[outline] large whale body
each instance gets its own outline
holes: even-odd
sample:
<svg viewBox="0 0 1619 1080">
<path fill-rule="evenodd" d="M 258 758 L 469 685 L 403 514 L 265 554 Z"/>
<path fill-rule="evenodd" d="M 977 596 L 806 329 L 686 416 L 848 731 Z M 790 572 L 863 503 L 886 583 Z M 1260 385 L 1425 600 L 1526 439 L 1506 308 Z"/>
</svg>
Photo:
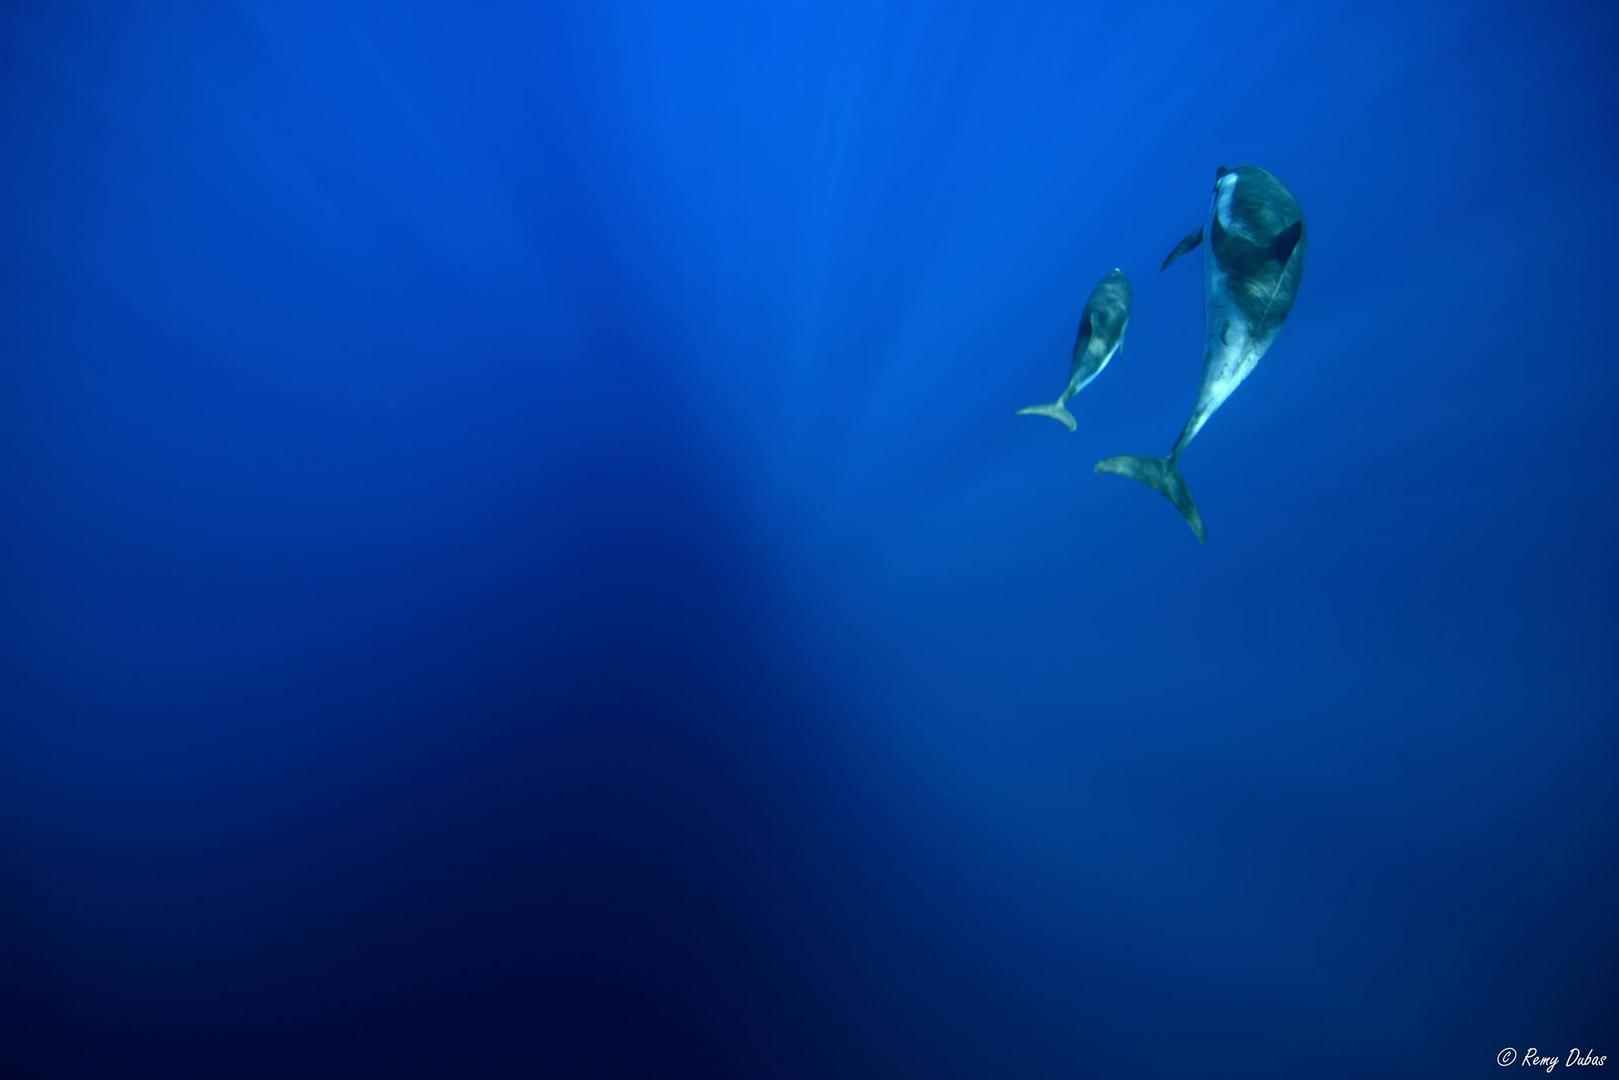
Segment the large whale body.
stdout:
<svg viewBox="0 0 1619 1080">
<path fill-rule="evenodd" d="M 1132 477 L 1165 495 L 1180 512 L 1199 541 L 1206 541 L 1206 530 L 1179 469 L 1179 458 L 1202 427 L 1246 378 L 1273 343 L 1293 305 L 1302 276 L 1306 247 L 1303 216 L 1294 197 L 1271 173 L 1254 165 L 1218 169 L 1207 225 L 1183 239 L 1164 261 L 1163 268 L 1199 245 L 1206 231 L 1204 308 L 1206 336 L 1203 379 L 1195 405 L 1167 458 L 1116 456 L 1097 463 L 1096 471 Z"/>
<path fill-rule="evenodd" d="M 1105 274 L 1089 296 L 1078 329 L 1072 352 L 1069 380 L 1061 396 L 1054 403 L 1029 406 L 1019 410 L 1017 415 L 1043 415 L 1058 420 L 1072 432 L 1076 427 L 1074 419 L 1066 407 L 1067 402 L 1102 371 L 1122 347 L 1132 307 L 1132 290 L 1123 271 L 1116 268 Z"/>
</svg>

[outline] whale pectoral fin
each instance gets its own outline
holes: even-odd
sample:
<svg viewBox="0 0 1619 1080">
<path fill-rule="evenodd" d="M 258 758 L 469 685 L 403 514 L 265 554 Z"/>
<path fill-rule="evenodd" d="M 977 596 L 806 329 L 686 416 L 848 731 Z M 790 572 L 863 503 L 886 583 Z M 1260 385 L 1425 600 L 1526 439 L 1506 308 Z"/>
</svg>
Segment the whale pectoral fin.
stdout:
<svg viewBox="0 0 1619 1080">
<path fill-rule="evenodd" d="M 1083 315 L 1078 327 L 1073 349 L 1073 353 L 1076 358 L 1082 354 L 1087 346 L 1092 332 L 1092 314 L 1088 309 Z"/>
<path fill-rule="evenodd" d="M 1180 241 L 1161 263 L 1161 271 L 1165 269 L 1179 257 L 1193 250 L 1203 241 L 1203 229 L 1199 227 Z"/>
<path fill-rule="evenodd" d="M 1271 244 L 1271 255 L 1279 263 L 1285 267 L 1302 237 L 1303 224 L 1301 219 L 1281 232 Z"/>
<path fill-rule="evenodd" d="M 1273 240 L 1269 250 L 1270 256 L 1275 259 L 1280 268 L 1277 274 L 1276 284 L 1272 287 L 1261 317 L 1261 323 L 1267 319 L 1284 280 L 1293 255 L 1302 237 L 1302 220 L 1288 227 Z"/>
</svg>

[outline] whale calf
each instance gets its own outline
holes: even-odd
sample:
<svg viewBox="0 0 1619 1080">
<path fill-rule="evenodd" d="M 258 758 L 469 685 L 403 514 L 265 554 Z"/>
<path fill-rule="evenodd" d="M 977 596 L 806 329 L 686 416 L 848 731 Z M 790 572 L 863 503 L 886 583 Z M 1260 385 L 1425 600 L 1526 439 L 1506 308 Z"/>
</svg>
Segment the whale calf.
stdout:
<svg viewBox="0 0 1619 1080">
<path fill-rule="evenodd" d="M 1179 469 L 1179 458 L 1203 426 L 1252 371 L 1274 341 L 1293 304 L 1302 276 L 1306 247 L 1303 218 L 1297 202 L 1285 186 L 1262 167 L 1218 168 L 1207 225 L 1184 238 L 1164 260 L 1163 269 L 1201 243 L 1206 230 L 1204 308 L 1206 337 L 1203 378 L 1195 405 L 1167 458 L 1116 456 L 1098 462 L 1094 471 L 1132 477 L 1166 496 L 1182 515 L 1199 541 L 1206 542 L 1206 530 Z"/>
<path fill-rule="evenodd" d="M 1104 276 L 1089 295 L 1074 343 L 1068 384 L 1056 402 L 1031 406 L 1018 410 L 1017 415 L 1041 415 L 1056 419 L 1073 432 L 1077 426 L 1066 406 L 1068 401 L 1099 374 L 1122 347 L 1132 307 L 1133 297 L 1129 281 L 1122 271 L 1115 268 Z"/>
</svg>

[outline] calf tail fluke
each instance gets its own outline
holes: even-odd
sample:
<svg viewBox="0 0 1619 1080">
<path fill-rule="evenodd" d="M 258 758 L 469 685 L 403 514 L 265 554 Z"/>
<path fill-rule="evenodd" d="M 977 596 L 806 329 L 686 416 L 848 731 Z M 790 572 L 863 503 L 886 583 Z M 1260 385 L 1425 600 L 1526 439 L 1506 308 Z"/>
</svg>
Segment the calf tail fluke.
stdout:
<svg viewBox="0 0 1619 1080">
<path fill-rule="evenodd" d="M 1036 415 L 1049 417 L 1061 423 L 1071 432 L 1076 431 L 1076 423 L 1073 416 L 1066 408 L 1064 402 L 1059 401 L 1049 404 L 1034 405 L 1018 410 L 1017 415 Z"/>
<path fill-rule="evenodd" d="M 1136 479 L 1166 497 L 1178 510 L 1200 543 L 1206 542 L 1206 531 L 1188 488 L 1179 470 L 1176 458 L 1155 458 L 1124 455 L 1105 459 L 1094 466 L 1097 473 L 1111 473 Z"/>
</svg>

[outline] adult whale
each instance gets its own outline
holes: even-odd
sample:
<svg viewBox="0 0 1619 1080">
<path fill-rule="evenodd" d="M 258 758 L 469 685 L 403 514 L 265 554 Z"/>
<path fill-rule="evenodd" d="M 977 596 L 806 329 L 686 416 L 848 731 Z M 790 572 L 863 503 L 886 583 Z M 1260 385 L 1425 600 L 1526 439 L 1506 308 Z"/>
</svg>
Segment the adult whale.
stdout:
<svg viewBox="0 0 1619 1080">
<path fill-rule="evenodd" d="M 1067 402 L 1099 374 L 1122 347 L 1132 307 L 1132 291 L 1126 275 L 1116 267 L 1106 274 L 1090 293 L 1078 329 L 1073 349 L 1068 383 L 1063 393 L 1051 404 L 1032 405 L 1018 410 L 1018 415 L 1042 415 L 1058 420 L 1072 432 L 1076 427 L 1075 420 L 1066 407 Z"/>
<path fill-rule="evenodd" d="M 1203 426 L 1252 371 L 1274 341 L 1292 307 L 1301 279 L 1307 247 L 1301 210 L 1291 193 L 1271 173 L 1255 165 L 1218 168 L 1206 231 L 1204 308 L 1206 336 L 1203 379 L 1195 405 L 1167 458 L 1118 456 L 1099 461 L 1094 470 L 1134 478 L 1164 495 L 1178 509 L 1199 541 L 1206 542 L 1206 530 L 1179 469 L 1179 458 Z M 1200 244 L 1206 229 L 1199 229 L 1182 240 L 1165 259 L 1162 269 Z"/>
</svg>

